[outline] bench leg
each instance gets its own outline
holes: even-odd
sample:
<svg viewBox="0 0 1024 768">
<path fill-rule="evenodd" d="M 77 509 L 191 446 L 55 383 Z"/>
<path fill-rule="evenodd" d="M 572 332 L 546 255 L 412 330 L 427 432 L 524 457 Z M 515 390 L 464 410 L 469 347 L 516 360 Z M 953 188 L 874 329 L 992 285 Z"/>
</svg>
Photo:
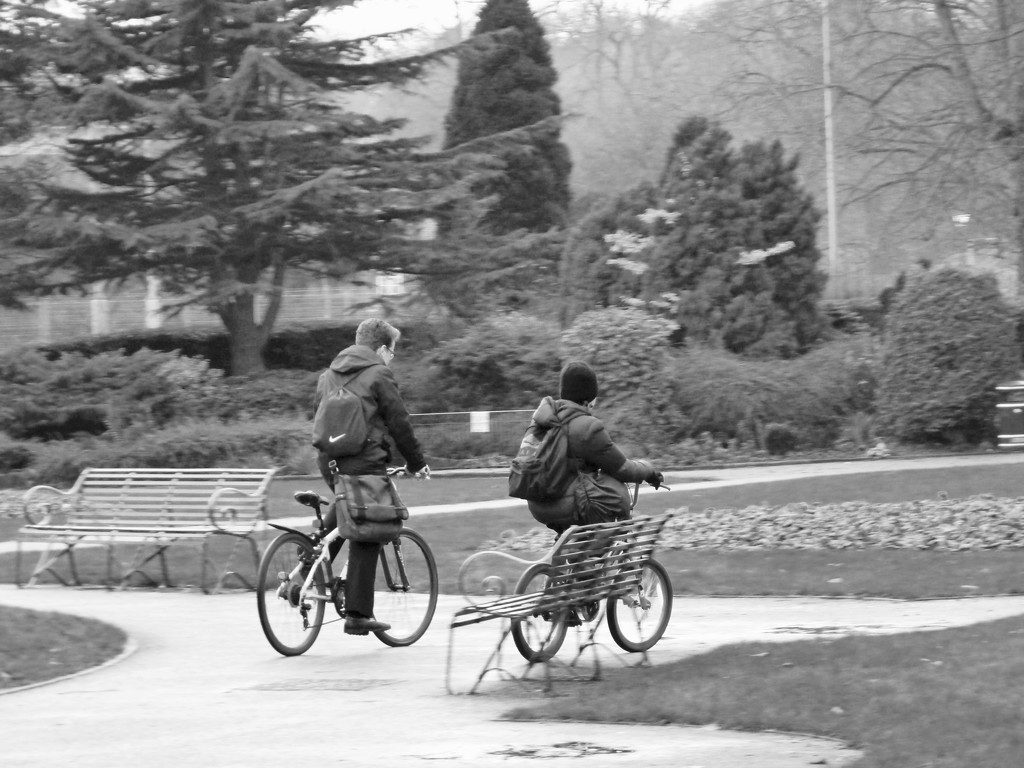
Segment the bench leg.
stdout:
<svg viewBox="0 0 1024 768">
<path fill-rule="evenodd" d="M 511 633 L 511 622 L 506 619 L 501 619 L 502 627 L 498 642 L 488 657 L 470 689 L 466 692 L 468 696 L 475 693 L 488 673 L 494 672 L 508 679 L 523 682 L 519 677 L 508 670 L 502 665 L 502 652 L 505 641 Z M 455 630 L 458 626 L 452 625 L 449 632 L 449 639 L 446 663 L 446 689 L 450 695 L 455 693 L 451 684 L 451 670 L 453 655 Z"/>
<path fill-rule="evenodd" d="M 248 546 L 252 561 L 254 574 L 258 571 L 260 555 L 254 536 L 247 534 L 240 534 L 225 532 L 218 532 L 203 539 L 202 551 L 201 586 L 205 593 L 218 593 L 224 589 L 229 579 L 233 579 L 240 583 L 246 590 L 255 590 L 256 584 L 247 578 L 232 567 L 239 548 L 243 546 L 243 540 Z M 209 554 L 209 546 L 212 536 L 225 535 L 234 537 L 234 543 L 222 567 L 218 567 Z M 207 568 L 213 573 L 219 573 L 216 583 L 211 588 L 207 588 Z"/>
<path fill-rule="evenodd" d="M 127 589 L 129 581 L 133 575 L 139 574 L 146 578 L 152 586 L 156 586 L 169 588 L 174 586 L 170 580 L 169 568 L 166 559 L 166 551 L 175 542 L 157 542 L 139 544 L 131 563 L 120 577 L 120 589 Z M 162 581 L 156 580 L 144 570 L 144 566 L 155 559 L 159 560 L 161 571 Z M 145 554 L 146 549 L 150 547 L 154 548 L 152 552 Z"/>
<path fill-rule="evenodd" d="M 15 580 L 15 584 L 18 588 L 22 588 L 24 586 L 21 581 L 20 577 L 21 569 L 21 559 L 22 553 L 21 549 L 22 543 L 20 539 L 16 540 L 15 565 L 15 572 L 14 576 Z"/>
<path fill-rule="evenodd" d="M 579 641 L 576 655 L 570 663 L 570 667 L 575 666 L 589 649 L 593 660 L 594 670 L 591 680 L 596 681 L 602 679 L 603 669 L 598 651 L 604 650 L 608 656 L 625 667 L 636 666 L 650 666 L 649 658 L 646 651 L 642 652 L 642 657 L 636 664 L 630 664 L 626 657 L 619 650 L 597 640 L 596 636 L 606 617 L 602 615 L 591 627 L 585 638 Z"/>
<path fill-rule="evenodd" d="M 81 586 L 74 557 L 74 547 L 77 542 L 69 543 L 65 542 L 59 545 L 52 543 L 48 543 L 45 550 L 41 553 L 37 562 L 24 586 L 34 586 L 37 582 L 39 577 L 45 573 L 50 573 L 62 586 Z M 67 580 L 55 569 L 55 565 L 62 557 L 66 557 L 68 561 L 71 580 Z M 21 587 L 20 579 L 21 543 L 19 540 L 16 555 L 16 580 Z M 55 546 L 63 547 L 55 555 L 51 554 Z"/>
</svg>

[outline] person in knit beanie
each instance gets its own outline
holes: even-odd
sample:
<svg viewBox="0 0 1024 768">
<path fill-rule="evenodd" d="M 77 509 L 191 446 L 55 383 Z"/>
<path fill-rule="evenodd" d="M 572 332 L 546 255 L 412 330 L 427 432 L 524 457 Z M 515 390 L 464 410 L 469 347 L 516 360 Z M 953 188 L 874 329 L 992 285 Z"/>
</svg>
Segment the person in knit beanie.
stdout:
<svg viewBox="0 0 1024 768">
<path fill-rule="evenodd" d="M 604 425 L 593 413 L 599 391 L 597 375 L 584 360 L 572 360 L 565 364 L 559 376 L 559 398 L 545 397 L 533 415 L 533 423 L 543 430 L 559 425 L 567 431 L 567 460 L 573 464 L 576 478 L 561 497 L 552 501 L 527 501 L 533 518 L 560 534 L 572 524 L 583 524 L 628 518 L 631 513 L 631 495 L 625 483 L 647 482 L 658 488 L 665 479 L 648 460 L 628 459 L 620 448 L 613 442 Z"/>
<path fill-rule="evenodd" d="M 583 405 L 587 405 L 596 400 L 598 392 L 597 376 L 587 363 L 580 361 L 570 361 L 563 369 L 560 376 L 559 398 Z"/>
</svg>

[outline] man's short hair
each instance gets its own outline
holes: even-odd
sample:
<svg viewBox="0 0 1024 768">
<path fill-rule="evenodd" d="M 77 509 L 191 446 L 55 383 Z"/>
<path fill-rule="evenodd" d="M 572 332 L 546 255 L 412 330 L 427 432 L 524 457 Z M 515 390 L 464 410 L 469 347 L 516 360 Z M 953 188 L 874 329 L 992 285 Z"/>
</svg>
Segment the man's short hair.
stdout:
<svg viewBox="0 0 1024 768">
<path fill-rule="evenodd" d="M 401 332 L 385 321 L 377 318 L 368 318 L 360 323 L 356 330 L 355 343 L 376 350 L 382 345 L 392 349 L 401 336 Z"/>
</svg>

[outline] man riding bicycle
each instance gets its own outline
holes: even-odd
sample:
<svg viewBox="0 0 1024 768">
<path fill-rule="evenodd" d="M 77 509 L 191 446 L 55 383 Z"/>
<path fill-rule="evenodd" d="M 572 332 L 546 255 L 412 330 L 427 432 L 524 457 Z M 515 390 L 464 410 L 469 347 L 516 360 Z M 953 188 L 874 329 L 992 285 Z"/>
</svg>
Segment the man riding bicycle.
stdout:
<svg viewBox="0 0 1024 768">
<path fill-rule="evenodd" d="M 327 393 L 330 376 L 352 377 L 345 385 L 361 399 L 371 435 L 356 454 L 332 461 L 326 453 L 319 451 L 318 462 L 321 473 L 328 485 L 335 491 L 335 472 L 342 475 L 385 475 L 392 456 L 386 436 L 390 435 L 406 463 L 405 471 L 418 477 L 429 476 L 429 469 L 412 427 L 394 375 L 389 366 L 396 354 L 395 347 L 401 335 L 399 330 L 383 320 L 372 317 L 359 324 L 355 336 L 355 344 L 340 351 L 318 381 L 314 405 L 314 412 Z M 374 585 L 381 544 L 352 540 L 349 545 L 348 574 L 345 585 L 346 618 L 344 632 L 361 635 L 390 629 L 390 625 L 373 618 Z M 324 519 L 329 529 L 337 524 L 333 506 Z M 331 558 L 336 557 L 343 541 L 339 538 L 330 547 Z"/>
<path fill-rule="evenodd" d="M 665 481 L 663 475 L 655 470 L 648 460 L 628 459 L 612 440 L 602 422 L 592 414 L 598 392 L 597 376 L 588 364 L 581 361 L 573 361 L 566 364 L 560 375 L 559 399 L 545 397 L 532 416 L 533 420 L 540 428 L 549 428 L 560 422 L 567 431 L 568 443 L 567 458 L 578 472 L 561 497 L 552 501 L 529 501 L 527 506 L 535 519 L 560 534 L 573 524 L 584 524 L 629 518 L 631 511 L 631 498 L 626 482 L 647 482 L 657 488 Z"/>
</svg>

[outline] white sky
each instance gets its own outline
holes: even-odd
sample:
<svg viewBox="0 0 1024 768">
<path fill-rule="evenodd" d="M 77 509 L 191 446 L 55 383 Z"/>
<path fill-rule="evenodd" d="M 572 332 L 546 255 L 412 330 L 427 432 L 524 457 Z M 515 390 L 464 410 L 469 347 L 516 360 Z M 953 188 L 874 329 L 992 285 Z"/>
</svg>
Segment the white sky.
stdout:
<svg viewBox="0 0 1024 768">
<path fill-rule="evenodd" d="M 486 0 L 362 0 L 353 6 L 340 9 L 324 19 L 324 26 L 341 37 L 355 37 L 394 31 L 405 28 L 420 28 L 429 33 L 436 33 L 461 23 L 467 34 L 476 23 L 478 12 Z M 710 0 L 600 0 L 603 7 L 609 10 L 616 8 L 641 12 L 648 8 L 665 7 L 659 14 L 665 16 L 678 16 L 704 4 Z M 568 12 L 593 3 L 598 0 L 530 0 L 531 7 L 542 23 L 547 14 L 560 11 Z"/>
</svg>

